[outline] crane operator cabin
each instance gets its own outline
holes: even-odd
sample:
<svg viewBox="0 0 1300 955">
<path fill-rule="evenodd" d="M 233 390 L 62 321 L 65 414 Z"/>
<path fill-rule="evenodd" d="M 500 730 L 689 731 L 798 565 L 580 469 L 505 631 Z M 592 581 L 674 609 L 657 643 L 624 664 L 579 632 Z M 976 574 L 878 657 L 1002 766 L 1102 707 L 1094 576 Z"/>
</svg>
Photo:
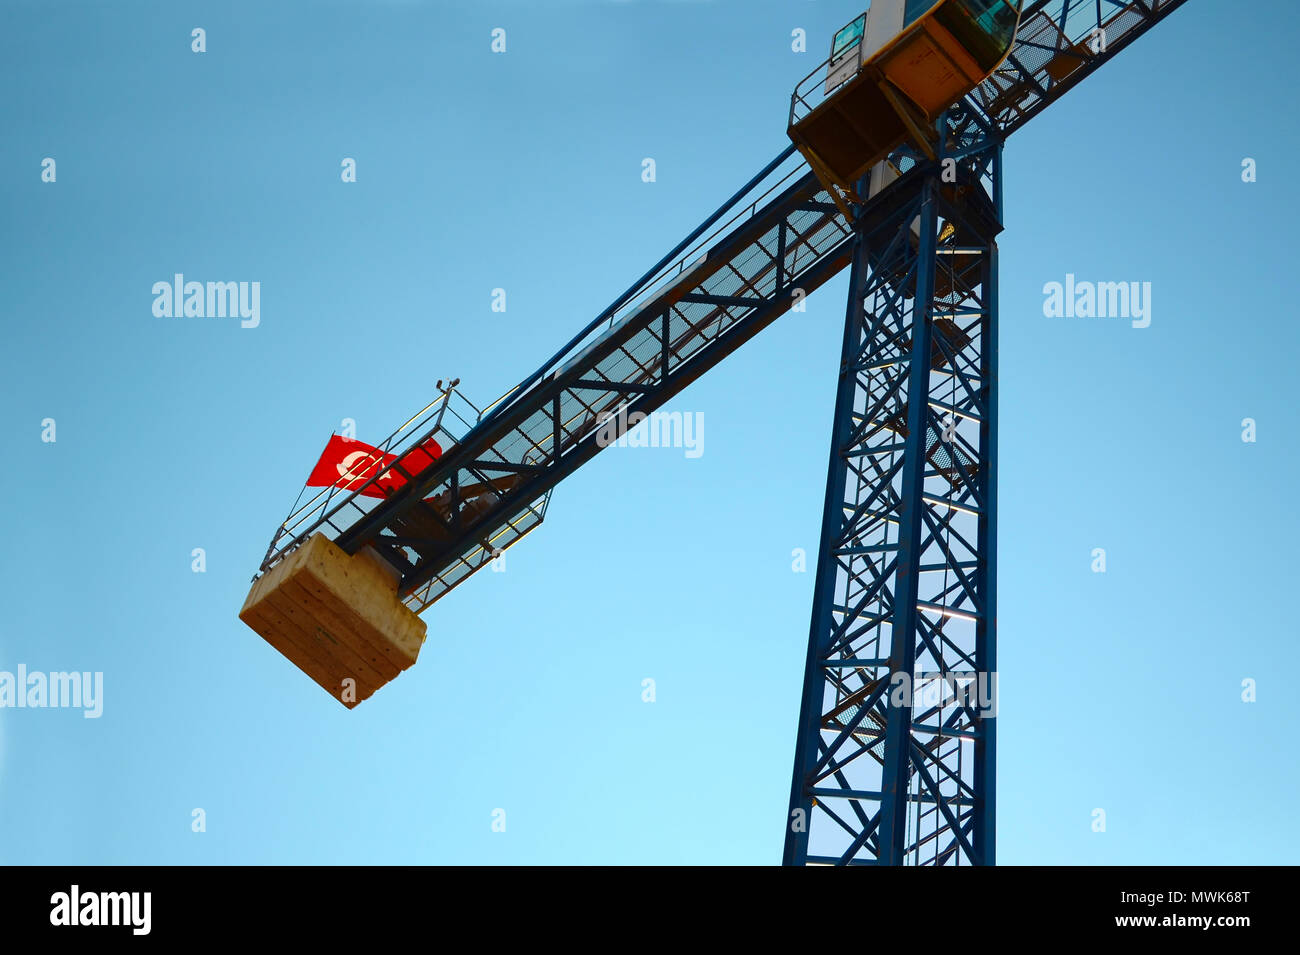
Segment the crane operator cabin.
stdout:
<svg viewBox="0 0 1300 955">
<path fill-rule="evenodd" d="M 980 84 L 1004 62 L 1015 39 L 1022 0 L 875 0 L 867 11 L 835 33 L 829 60 L 800 82 L 792 97 L 788 134 L 833 196 L 856 198 L 855 183 L 896 148 L 910 139 L 924 148 L 934 140 L 934 124 L 944 111 Z"/>
</svg>

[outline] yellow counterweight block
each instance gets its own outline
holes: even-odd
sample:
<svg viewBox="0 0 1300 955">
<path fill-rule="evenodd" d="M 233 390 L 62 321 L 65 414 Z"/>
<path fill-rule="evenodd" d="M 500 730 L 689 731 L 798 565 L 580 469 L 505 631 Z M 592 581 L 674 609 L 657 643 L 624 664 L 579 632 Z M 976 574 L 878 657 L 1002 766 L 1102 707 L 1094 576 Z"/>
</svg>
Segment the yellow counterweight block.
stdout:
<svg viewBox="0 0 1300 955">
<path fill-rule="evenodd" d="M 426 623 L 398 598 L 398 575 L 369 548 L 351 556 L 320 534 L 316 534 L 254 583 L 239 618 L 346 707 L 351 708 L 415 663 L 426 636 Z"/>
</svg>

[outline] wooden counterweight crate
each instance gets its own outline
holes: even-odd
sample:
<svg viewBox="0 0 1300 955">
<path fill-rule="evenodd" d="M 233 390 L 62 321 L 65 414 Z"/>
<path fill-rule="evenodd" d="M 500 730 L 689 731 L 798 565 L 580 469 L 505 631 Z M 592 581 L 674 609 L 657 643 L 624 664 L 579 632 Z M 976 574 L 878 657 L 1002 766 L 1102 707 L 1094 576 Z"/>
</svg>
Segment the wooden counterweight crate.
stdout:
<svg viewBox="0 0 1300 955">
<path fill-rule="evenodd" d="M 398 579 L 394 571 L 368 548 L 352 556 L 318 533 L 255 582 L 240 613 L 240 619 L 345 706 L 352 708 L 415 662 L 426 635 L 426 623 L 398 599 Z"/>
</svg>

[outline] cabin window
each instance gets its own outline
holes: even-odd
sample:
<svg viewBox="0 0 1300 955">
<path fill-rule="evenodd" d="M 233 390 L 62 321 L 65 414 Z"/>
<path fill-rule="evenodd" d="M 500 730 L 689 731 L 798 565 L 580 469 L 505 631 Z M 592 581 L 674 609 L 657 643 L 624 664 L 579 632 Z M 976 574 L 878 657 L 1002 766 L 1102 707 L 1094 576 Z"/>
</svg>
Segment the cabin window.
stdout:
<svg viewBox="0 0 1300 955">
<path fill-rule="evenodd" d="M 936 5 L 937 0 L 906 0 L 903 25 L 907 27 L 919 19 Z"/>
<path fill-rule="evenodd" d="M 865 14 L 853 21 L 836 33 L 833 42 L 831 58 L 838 59 L 842 54 L 862 40 L 865 26 Z"/>
<path fill-rule="evenodd" d="M 993 70 L 1001 61 L 1013 42 L 1018 19 L 1019 0 L 951 0 L 936 11 L 935 18 L 976 61 L 980 68 L 986 72 Z"/>
</svg>

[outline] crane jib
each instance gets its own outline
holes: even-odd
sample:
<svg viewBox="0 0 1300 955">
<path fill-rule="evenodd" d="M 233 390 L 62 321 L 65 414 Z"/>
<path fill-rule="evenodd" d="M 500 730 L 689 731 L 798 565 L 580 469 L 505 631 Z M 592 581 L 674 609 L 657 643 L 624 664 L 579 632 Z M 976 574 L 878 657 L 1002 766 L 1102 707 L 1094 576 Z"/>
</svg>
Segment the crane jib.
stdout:
<svg viewBox="0 0 1300 955">
<path fill-rule="evenodd" d="M 320 503 L 298 509 L 273 538 L 241 617 L 334 696 L 352 706 L 413 663 L 425 631 L 416 615 L 539 524 L 552 488 L 606 446 L 609 420 L 621 427 L 667 401 L 844 268 L 875 238 L 897 253 L 901 241 L 922 249 L 917 223 L 934 221 L 936 203 L 958 212 L 939 233 L 950 274 L 979 260 L 975 239 L 987 244 L 1000 228 L 1000 177 L 991 176 L 990 196 L 937 192 L 918 178 L 938 155 L 979 168 L 978 151 L 992 149 L 1184 3 L 1180 0 L 876 0 L 870 11 L 835 34 L 829 58 L 800 84 L 792 97 L 788 128 L 792 142 L 546 362 L 486 410 L 447 417 L 456 382 L 381 449 L 402 480 L 372 478 L 364 489 L 329 492 Z M 930 474 L 968 483 L 981 462 L 942 444 L 916 408 L 903 407 L 880 425 L 899 442 L 921 440 Z M 962 330 L 946 324 L 933 335 L 934 362 L 950 362 L 970 341 Z M 432 439 L 446 450 L 433 463 L 414 468 L 412 451 Z M 846 718 L 840 740 L 864 734 L 865 707 Z M 929 273 L 927 280 L 939 297 L 957 293 L 958 281 Z M 971 849 L 959 831 L 954 846 Z M 962 148 L 974 133 L 982 143 Z"/>
</svg>

